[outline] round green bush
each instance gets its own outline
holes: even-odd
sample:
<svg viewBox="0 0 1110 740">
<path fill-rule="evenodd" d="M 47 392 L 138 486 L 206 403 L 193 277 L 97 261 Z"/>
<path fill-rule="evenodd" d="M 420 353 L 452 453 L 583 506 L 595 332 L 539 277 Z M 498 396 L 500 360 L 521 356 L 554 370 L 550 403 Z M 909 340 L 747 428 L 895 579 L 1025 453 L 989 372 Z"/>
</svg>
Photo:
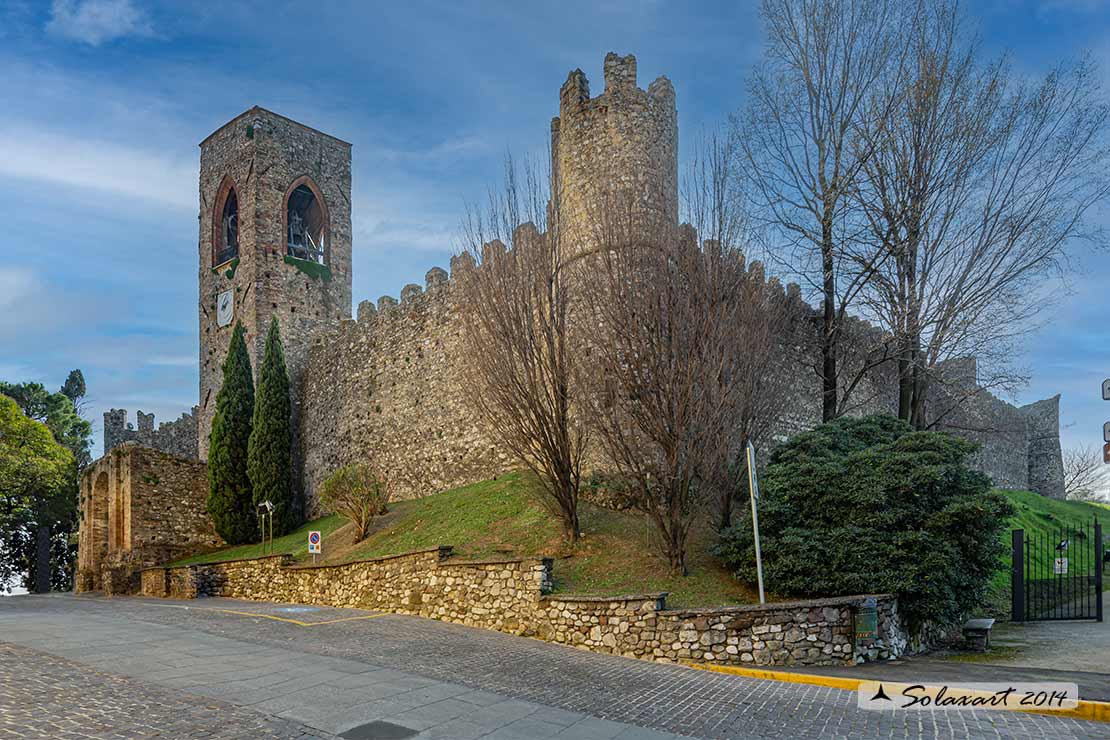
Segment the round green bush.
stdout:
<svg viewBox="0 0 1110 740">
<path fill-rule="evenodd" d="M 1000 537 L 1013 510 L 1007 500 L 992 490 L 990 478 L 967 467 L 966 460 L 977 449 L 975 444 L 945 433 L 912 431 L 907 424 L 889 416 L 842 418 L 793 437 L 774 451 L 761 478 L 759 512 L 765 585 L 776 594 L 816 597 L 871 593 L 897 593 L 902 612 L 914 630 L 927 621 L 946 625 L 959 620 L 980 604 L 991 576 L 999 567 L 1004 548 Z M 717 551 L 740 580 L 755 583 L 756 571 L 750 510 L 723 535 Z"/>
</svg>

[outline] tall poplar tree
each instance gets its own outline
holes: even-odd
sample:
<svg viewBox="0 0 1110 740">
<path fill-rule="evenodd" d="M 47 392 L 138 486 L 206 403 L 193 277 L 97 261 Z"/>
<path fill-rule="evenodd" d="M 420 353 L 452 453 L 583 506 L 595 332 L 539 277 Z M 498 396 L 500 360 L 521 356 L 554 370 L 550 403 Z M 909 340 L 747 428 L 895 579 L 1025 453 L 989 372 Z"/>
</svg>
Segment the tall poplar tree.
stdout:
<svg viewBox="0 0 1110 740">
<path fill-rule="evenodd" d="M 206 504 L 219 535 L 229 544 L 242 544 L 254 541 L 258 534 L 257 519 L 255 514 L 248 469 L 248 449 L 254 411 L 254 389 L 251 368 L 242 325 L 237 322 L 223 367 L 222 385 L 216 397 L 216 409 L 210 434 L 208 466 L 209 492 Z"/>
<path fill-rule="evenodd" d="M 273 518 L 274 534 L 284 534 L 297 526 L 297 511 L 293 496 L 291 460 L 291 412 L 290 387 L 278 322 L 275 315 L 268 333 L 259 378 L 248 452 L 248 472 L 253 491 L 253 501 L 255 505 L 268 500 L 274 505 Z"/>
</svg>

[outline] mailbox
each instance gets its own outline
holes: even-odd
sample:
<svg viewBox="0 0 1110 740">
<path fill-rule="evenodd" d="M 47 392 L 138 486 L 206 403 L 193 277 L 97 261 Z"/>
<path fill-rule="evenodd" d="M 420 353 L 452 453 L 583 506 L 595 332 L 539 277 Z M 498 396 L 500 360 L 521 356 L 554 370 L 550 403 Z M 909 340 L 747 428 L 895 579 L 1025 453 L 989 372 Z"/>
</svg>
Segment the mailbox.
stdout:
<svg viewBox="0 0 1110 740">
<path fill-rule="evenodd" d="M 878 626 L 878 612 L 876 599 L 868 597 L 856 609 L 854 615 L 854 629 L 856 642 L 877 640 Z"/>
</svg>

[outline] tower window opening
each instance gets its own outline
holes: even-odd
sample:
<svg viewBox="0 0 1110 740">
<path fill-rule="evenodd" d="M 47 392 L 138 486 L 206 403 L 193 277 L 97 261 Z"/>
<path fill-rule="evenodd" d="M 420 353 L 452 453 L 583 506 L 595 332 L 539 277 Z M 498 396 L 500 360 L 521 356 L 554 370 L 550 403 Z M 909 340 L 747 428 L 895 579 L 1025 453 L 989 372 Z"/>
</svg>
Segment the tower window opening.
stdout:
<svg viewBox="0 0 1110 740">
<path fill-rule="evenodd" d="M 227 191 L 219 212 L 213 259 L 214 265 L 220 265 L 238 257 L 239 249 L 238 198 L 233 188 Z"/>
<path fill-rule="evenodd" d="M 287 248 L 290 256 L 323 264 L 325 260 L 326 217 L 324 209 L 313 190 L 303 183 L 293 190 L 288 199 L 287 216 Z"/>
</svg>

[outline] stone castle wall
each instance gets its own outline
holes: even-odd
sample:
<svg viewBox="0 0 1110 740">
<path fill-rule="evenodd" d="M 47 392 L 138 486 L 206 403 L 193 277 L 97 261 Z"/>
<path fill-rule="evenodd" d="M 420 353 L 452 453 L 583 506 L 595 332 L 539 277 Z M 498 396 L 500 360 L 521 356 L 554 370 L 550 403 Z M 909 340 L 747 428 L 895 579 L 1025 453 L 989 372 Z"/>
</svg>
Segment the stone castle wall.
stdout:
<svg viewBox="0 0 1110 740">
<path fill-rule="evenodd" d="M 388 297 L 359 304 L 357 320 L 351 321 L 350 145 L 256 106 L 224 125 L 201 143 L 199 245 L 200 405 L 194 416 L 153 430 L 153 419 L 140 413 L 139 431 L 125 430 L 117 409 L 106 416 L 106 449 L 128 438 L 182 455 L 189 424 L 196 426 L 192 456 L 206 457 L 208 436 L 232 326 L 217 327 L 214 301 L 224 290 L 235 293 L 235 320 L 243 323 L 256 372 L 271 315 L 279 318 L 293 391 L 294 467 L 309 513 L 316 513 L 315 491 L 325 476 L 343 464 L 368 459 L 382 469 L 398 498 L 417 497 L 494 476 L 516 464 L 477 422 L 469 403 L 457 277 L 435 267 L 427 273 L 425 286 L 405 285 L 398 301 Z M 587 225 L 596 221 L 594 210 L 615 192 L 634 198 L 640 213 L 678 223 L 677 118 L 673 85 L 663 76 L 644 89 L 637 87 L 635 57 L 608 54 L 604 62 L 605 91 L 591 98 L 589 82 L 580 69 L 571 72 L 559 92 L 559 116 L 552 120 L 552 186 L 559 199 L 560 226 L 575 240 L 588 245 Z M 1031 487 L 1053 496 L 1062 492 L 1057 405 L 1050 400 L 1020 410 L 980 390 L 961 401 L 965 409 L 944 419 L 942 427 L 982 442 L 977 464 L 1004 486 Z M 327 205 L 329 225 L 328 270 L 310 275 L 285 259 L 284 199 L 292 184 L 309 176 Z M 820 422 L 820 387 L 811 356 L 787 358 L 797 387 L 777 439 Z M 231 264 L 212 266 L 213 228 L 221 193 L 235 188 L 240 207 L 239 260 Z M 872 370 L 854 390 L 853 415 L 895 410 L 895 379 L 890 362 Z M 841 363 L 860 363 L 881 335 L 862 321 L 853 320 L 844 340 L 854 344 Z M 817 323 L 802 348 L 815 357 Z"/>
<path fill-rule="evenodd" d="M 830 665 L 898 657 L 907 651 L 909 642 L 899 615 L 895 596 L 877 595 L 878 635 L 874 640 L 855 640 L 854 616 L 867 597 L 857 596 L 712 609 L 667 610 L 666 594 L 596 597 L 550 594 L 552 561 L 548 559 L 468 561 L 452 559 L 450 546 L 406 554 L 339 565 L 293 567 L 288 555 L 174 568 L 152 568 L 142 572 L 142 592 L 145 596 L 184 598 L 211 596 L 380 610 L 415 615 L 543 639 L 594 651 L 663 662 L 690 660 L 739 665 Z"/>
<path fill-rule="evenodd" d="M 366 300 L 359 305 L 357 320 L 345 321 L 322 337 L 310 352 L 300 391 L 304 400 L 297 447 L 303 463 L 303 487 L 311 510 L 316 510 L 314 493 L 325 476 L 344 464 L 368 460 L 378 466 L 392 486 L 394 498 L 413 498 L 492 477 L 515 465 L 475 419 L 463 370 L 467 361 L 462 346 L 463 325 L 458 303 L 461 287 L 439 267 L 427 272 L 425 289 L 413 284 L 402 289 L 400 302 L 386 295 L 375 305 Z M 457 273 L 463 260 L 453 264 Z"/>
<path fill-rule="evenodd" d="M 184 458 L 198 459 L 198 436 L 197 423 L 198 407 L 194 407 L 190 413 L 183 413 L 179 419 L 154 426 L 155 415 L 137 411 L 137 430 L 127 420 L 127 410 L 113 409 L 104 413 L 104 433 L 103 438 L 104 454 L 126 442 L 134 442 Z"/>
</svg>

